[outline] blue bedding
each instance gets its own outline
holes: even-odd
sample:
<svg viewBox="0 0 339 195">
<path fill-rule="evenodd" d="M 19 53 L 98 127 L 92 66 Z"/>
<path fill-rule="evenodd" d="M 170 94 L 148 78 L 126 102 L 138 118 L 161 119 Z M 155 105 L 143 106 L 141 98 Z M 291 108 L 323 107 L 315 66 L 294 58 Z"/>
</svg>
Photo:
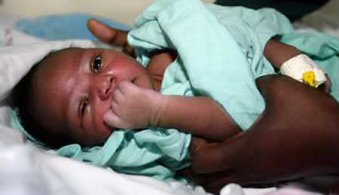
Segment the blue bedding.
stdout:
<svg viewBox="0 0 339 195">
<path fill-rule="evenodd" d="M 77 13 L 72 14 L 54 15 L 41 16 L 33 19 L 20 19 L 16 22 L 15 27 L 18 30 L 26 33 L 33 36 L 49 40 L 54 40 L 77 39 L 82 39 L 97 40 L 89 31 L 86 25 L 89 18 L 95 18 L 113 27 L 124 30 L 129 30 L 130 28 L 128 25 L 114 21 L 109 19 L 87 14 Z"/>
</svg>

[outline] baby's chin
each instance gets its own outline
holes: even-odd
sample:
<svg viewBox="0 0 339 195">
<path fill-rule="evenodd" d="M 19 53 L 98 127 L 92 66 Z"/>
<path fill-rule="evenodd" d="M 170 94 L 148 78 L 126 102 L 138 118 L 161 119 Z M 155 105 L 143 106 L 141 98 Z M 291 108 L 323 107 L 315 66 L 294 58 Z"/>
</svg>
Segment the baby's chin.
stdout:
<svg viewBox="0 0 339 195">
<path fill-rule="evenodd" d="M 111 127 L 105 124 L 105 129 L 103 130 L 101 136 L 102 134 L 102 138 L 101 141 L 102 139 L 105 143 L 109 137 L 110 137 L 113 132 L 117 130 L 117 128 L 113 127 Z"/>
<path fill-rule="evenodd" d="M 118 128 L 114 127 L 112 127 L 108 125 L 105 123 L 105 129 L 106 127 L 105 132 L 105 136 L 107 140 L 108 138 L 114 131 L 118 130 Z"/>
</svg>

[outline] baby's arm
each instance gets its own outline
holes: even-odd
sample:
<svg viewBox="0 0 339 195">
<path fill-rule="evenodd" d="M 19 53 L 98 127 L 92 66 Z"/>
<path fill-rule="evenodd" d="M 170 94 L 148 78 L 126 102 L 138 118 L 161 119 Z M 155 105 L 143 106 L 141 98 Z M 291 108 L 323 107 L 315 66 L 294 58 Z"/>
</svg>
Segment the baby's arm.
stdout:
<svg viewBox="0 0 339 195">
<path fill-rule="evenodd" d="M 301 53 L 298 49 L 293 46 L 282 43 L 274 39 L 270 39 L 265 46 L 264 51 L 264 55 L 268 61 L 272 64 L 272 66 L 278 69 L 280 69 L 281 65 L 285 62 L 291 58 L 301 54 Z"/>
<path fill-rule="evenodd" d="M 115 91 L 113 95 L 112 110 L 105 115 L 105 121 L 108 125 L 120 128 L 129 128 L 134 129 L 150 127 L 156 127 L 175 128 L 185 132 L 211 140 L 216 141 L 221 141 L 234 135 L 240 131 L 238 127 L 222 107 L 214 101 L 207 97 L 193 97 L 175 96 L 163 95 L 159 92 L 149 89 L 141 88 L 129 82 L 122 82 Z"/>
<path fill-rule="evenodd" d="M 300 55 L 302 54 L 298 49 L 293 46 L 282 43 L 274 39 L 270 39 L 267 43 L 264 49 L 264 55 L 274 68 L 278 69 L 282 75 L 285 75 L 304 83 L 310 86 L 318 88 L 323 88 L 325 92 L 330 92 L 331 84 L 330 80 L 319 65 L 318 65 L 306 55 Z"/>
<path fill-rule="evenodd" d="M 174 96 L 164 96 L 163 101 L 158 113 L 157 113 L 154 121 L 153 121 L 156 126 L 167 127 L 174 127 L 186 132 L 191 133 L 197 136 L 203 137 L 209 140 L 221 141 L 226 139 L 240 132 L 240 128 L 236 124 L 231 117 L 223 107 L 216 102 L 210 98 L 206 97 L 196 97 Z"/>
</svg>

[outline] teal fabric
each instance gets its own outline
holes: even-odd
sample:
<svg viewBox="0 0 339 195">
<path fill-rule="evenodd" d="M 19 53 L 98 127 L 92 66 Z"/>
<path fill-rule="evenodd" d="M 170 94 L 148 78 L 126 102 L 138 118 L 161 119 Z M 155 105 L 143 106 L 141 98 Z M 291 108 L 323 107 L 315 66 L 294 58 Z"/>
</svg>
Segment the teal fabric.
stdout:
<svg viewBox="0 0 339 195">
<path fill-rule="evenodd" d="M 59 149 L 58 154 L 63 156 L 72 158 L 95 165 L 105 167 L 109 167 L 119 172 L 150 176 L 162 180 L 170 180 L 175 178 L 175 172 L 180 169 L 185 168 L 188 164 L 188 154 L 187 154 L 190 141 L 190 135 L 183 134 L 173 129 L 149 129 L 138 132 L 128 131 L 117 131 L 112 134 L 103 146 L 98 146 L 90 148 L 84 148 L 77 144 L 68 145 Z"/>
<path fill-rule="evenodd" d="M 130 32 L 128 37 L 130 44 L 137 48 L 138 59 L 142 64 L 147 65 L 153 50 L 168 48 L 172 48 L 178 51 L 179 57 L 166 71 L 162 86 L 163 94 L 180 95 L 208 96 L 220 103 L 242 129 L 247 130 L 265 108 L 264 101 L 255 84 L 255 78 L 263 75 L 275 73 L 272 67 L 263 57 L 263 48 L 267 41 L 274 35 L 292 32 L 292 26 L 286 17 L 271 9 L 263 9 L 256 11 L 240 7 L 224 7 L 213 5 L 206 6 L 197 0 L 158 0 L 146 10 L 136 23 L 136 28 Z"/>
<path fill-rule="evenodd" d="M 255 11 L 239 7 L 221 7 L 214 5 L 205 5 L 197 0 L 157 0 L 141 15 L 136 24 L 136 28 L 129 33 L 128 39 L 131 45 L 135 46 L 137 50 L 137 58 L 143 65 L 147 66 L 152 52 L 160 49 L 171 48 L 178 51 L 178 58 L 167 68 L 162 85 L 162 93 L 170 95 L 199 96 L 209 96 L 221 104 L 231 115 L 244 131 L 255 121 L 265 107 L 263 99 L 255 85 L 255 78 L 268 74 L 274 74 L 274 70 L 262 55 L 264 46 L 271 37 L 278 34 L 288 34 L 281 40 L 303 46 L 303 41 L 299 42 L 294 37 L 290 23 L 284 16 L 270 9 L 263 9 Z M 117 171 L 126 173 L 147 175 L 164 180 L 173 179 L 176 171 L 189 165 L 189 158 L 188 149 L 191 137 L 174 129 L 165 129 L 157 128 L 135 132 L 130 130 L 114 132 L 104 145 L 91 148 L 82 148 L 77 144 L 66 146 L 59 150 L 59 154 L 65 156 L 73 158 L 100 166 L 107 166 Z M 319 45 L 320 50 L 316 50 L 312 44 L 302 50 L 313 52 L 317 55 L 320 53 L 324 55 L 322 59 L 331 61 L 333 56 L 336 55 L 338 43 L 334 41 L 335 49 L 329 54 L 321 49 L 323 45 Z"/>
</svg>

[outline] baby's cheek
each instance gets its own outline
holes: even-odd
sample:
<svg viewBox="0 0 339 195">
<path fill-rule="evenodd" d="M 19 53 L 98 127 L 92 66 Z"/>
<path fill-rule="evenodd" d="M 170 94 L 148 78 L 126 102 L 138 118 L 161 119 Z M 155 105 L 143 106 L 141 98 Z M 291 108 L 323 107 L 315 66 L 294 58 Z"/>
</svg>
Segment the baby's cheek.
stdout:
<svg viewBox="0 0 339 195">
<path fill-rule="evenodd" d="M 93 112 L 92 119 L 92 123 L 90 131 L 91 131 L 91 137 L 98 143 L 104 143 L 112 133 L 112 128 L 109 127 L 104 121 L 104 115 L 103 111 L 99 112 Z"/>
<path fill-rule="evenodd" d="M 105 114 L 104 113 L 103 120 L 105 124 L 108 128 L 115 128 L 114 122 L 116 118 L 116 115 L 114 114 L 112 109 L 108 110 Z"/>
<path fill-rule="evenodd" d="M 104 115 L 101 115 L 99 119 L 96 121 L 97 125 L 95 126 L 97 126 L 96 131 L 99 135 L 100 133 L 100 137 L 108 138 L 114 129 L 115 128 L 110 126 L 105 122 L 104 117 Z"/>
</svg>

